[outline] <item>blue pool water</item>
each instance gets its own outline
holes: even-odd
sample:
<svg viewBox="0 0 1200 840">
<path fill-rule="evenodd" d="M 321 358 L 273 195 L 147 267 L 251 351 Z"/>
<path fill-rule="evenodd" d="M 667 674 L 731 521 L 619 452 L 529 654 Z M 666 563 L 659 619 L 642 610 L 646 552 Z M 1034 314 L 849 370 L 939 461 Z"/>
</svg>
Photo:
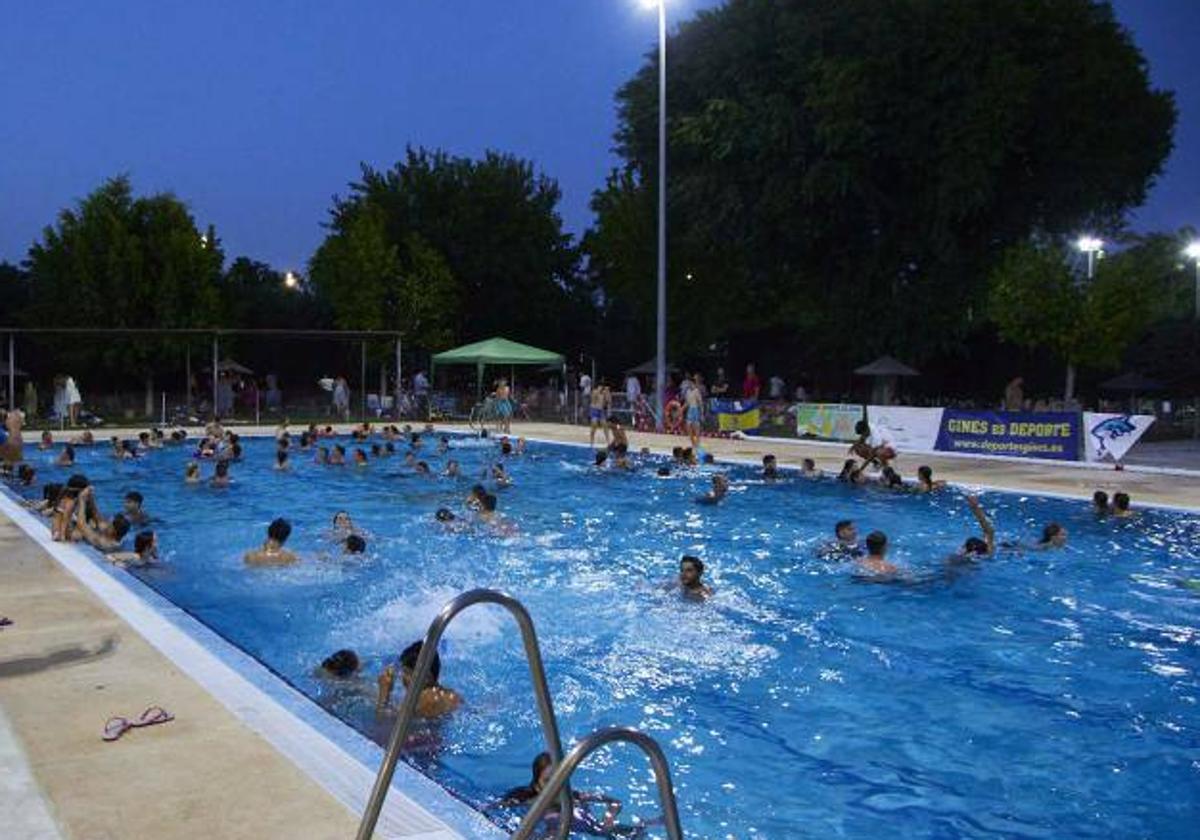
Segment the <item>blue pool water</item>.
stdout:
<svg viewBox="0 0 1200 840">
<path fill-rule="evenodd" d="M 693 504 L 709 477 L 701 470 L 663 480 L 646 467 L 632 475 L 593 473 L 584 449 L 536 444 L 525 457 L 505 459 L 516 484 L 498 491 L 501 510 L 520 530 L 510 537 L 446 530 L 432 521 L 439 505 L 456 509 L 495 449 L 457 438 L 451 456 L 464 463 L 465 479 L 419 479 L 396 456 L 361 469 L 320 467 L 297 454 L 290 475 L 272 472 L 273 441 L 246 441 L 246 462 L 233 466 L 234 486 L 223 491 L 181 482 L 187 451 L 166 449 L 134 462 L 114 462 L 103 448 L 78 450 L 81 470 L 96 483 L 102 510 L 113 511 L 127 488 L 143 491 L 161 537 L 162 564 L 137 575 L 361 731 L 382 739 L 369 698 L 335 693 L 313 676 L 314 665 L 336 648 L 353 647 L 364 658 L 368 678 L 425 630 L 436 610 L 456 593 L 476 587 L 501 587 L 525 602 L 536 620 L 565 741 L 612 723 L 638 726 L 661 741 L 672 763 L 685 830 L 692 838 L 897 837 L 1195 837 L 1200 820 L 1200 594 L 1175 585 L 1180 578 L 1200 578 L 1200 517 L 1148 510 L 1133 521 L 1096 521 L 1083 503 L 991 493 L 982 496 L 1004 539 L 1030 539 L 1052 518 L 1069 527 L 1071 544 L 1058 553 L 1008 552 L 952 580 L 910 587 L 863 584 L 816 554 L 840 518 L 891 534 L 895 560 L 931 575 L 975 525 L 958 494 L 899 496 L 794 478 L 766 485 L 748 468 L 728 468 L 734 490 L 718 508 Z M 504 613 L 487 606 L 469 611 L 453 625 L 442 648 L 442 680 L 468 699 L 462 712 L 422 741 L 437 748 L 413 761 L 455 794 L 478 806 L 525 780 L 541 736 L 517 636 Z M 651 776 L 638 754 L 620 749 L 600 755 L 579 778 L 577 788 L 607 790 L 626 800 L 625 815 L 657 813 Z M 290 518 L 303 564 L 285 569 L 247 569 L 241 557 L 279 514 Z M 718 594 L 709 604 L 684 603 L 663 588 L 684 552 L 703 556 Z M 327 536 L 331 516 L 345 508 L 369 534 L 366 558 L 343 558 Z M 66 477 L 43 452 L 42 480 Z M 424 452 L 436 471 L 446 458 Z"/>
</svg>

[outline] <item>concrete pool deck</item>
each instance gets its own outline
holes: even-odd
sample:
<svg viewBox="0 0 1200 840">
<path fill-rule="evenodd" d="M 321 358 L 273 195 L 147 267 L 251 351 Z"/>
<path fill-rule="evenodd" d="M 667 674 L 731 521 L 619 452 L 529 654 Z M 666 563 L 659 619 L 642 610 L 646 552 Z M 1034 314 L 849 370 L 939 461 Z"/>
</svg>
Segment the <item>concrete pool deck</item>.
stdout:
<svg viewBox="0 0 1200 840">
<path fill-rule="evenodd" d="M 0 511 L 0 613 L 16 622 L 0 632 L 0 825 L 29 837 L 113 840 L 120 838 L 353 838 L 359 815 L 252 727 L 113 610 L 34 539 Z M 1029 462 L 902 454 L 896 463 L 903 474 L 911 477 L 919 464 L 931 464 L 937 477 L 965 485 L 1088 499 L 1096 488 L 1128 491 L 1137 503 L 1200 510 L 1200 474 L 1171 474 L 1133 469 L 1120 471 Z M 826 473 L 839 469 L 846 446 L 751 438 L 743 440 L 711 439 L 704 443 L 719 460 L 757 461 L 769 451 L 786 465 L 811 456 Z M 112 745 L 99 739 L 104 722 L 110 715 L 134 716 L 155 703 L 176 714 L 175 722 L 133 731 Z M 587 445 L 588 429 L 560 424 L 523 423 L 514 426 L 513 436 Z M 681 437 L 629 432 L 631 447 L 667 451 L 682 441 Z M 399 833 L 416 838 L 452 838 L 458 834 L 428 827 Z M 272 433 L 273 427 L 236 428 L 241 434 Z"/>
</svg>

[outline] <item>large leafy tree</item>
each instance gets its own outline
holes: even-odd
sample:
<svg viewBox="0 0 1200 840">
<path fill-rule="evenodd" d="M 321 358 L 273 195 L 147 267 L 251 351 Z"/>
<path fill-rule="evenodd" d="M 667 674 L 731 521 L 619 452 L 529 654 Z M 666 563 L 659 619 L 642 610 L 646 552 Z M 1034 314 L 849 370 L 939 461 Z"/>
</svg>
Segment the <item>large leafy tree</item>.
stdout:
<svg viewBox="0 0 1200 840">
<path fill-rule="evenodd" d="M 309 271 L 315 287 L 330 300 L 340 326 L 372 324 L 405 330 L 414 341 L 434 350 L 452 339 L 478 339 L 500 334 L 519 340 L 554 344 L 564 339 L 570 325 L 566 316 L 579 304 L 578 259 L 556 209 L 561 195 L 555 181 L 537 174 L 528 162 L 492 152 L 477 161 L 422 149 L 409 149 L 404 160 L 384 172 L 364 165 L 360 182 L 352 184 L 348 197 L 335 199 L 326 241 L 314 256 Z"/>
<path fill-rule="evenodd" d="M 1078 268 L 1071 265 L 1062 246 L 1029 241 L 1010 248 L 992 273 L 988 309 L 1003 338 L 1027 349 L 1049 349 L 1067 364 L 1064 399 L 1074 398 L 1076 367 L 1081 365 L 1108 370 L 1119 364 L 1127 348 L 1139 338 L 1153 319 L 1161 302 L 1167 295 L 1170 279 L 1163 271 L 1159 247 L 1135 247 L 1103 261 L 1091 280 L 1081 276 Z"/>
<path fill-rule="evenodd" d="M 215 326 L 219 314 L 218 287 L 223 257 L 211 230 L 204 237 L 184 204 L 169 192 L 134 198 L 129 178 L 121 175 L 106 182 L 72 208 L 61 211 L 56 224 L 45 229 L 42 238 L 31 246 L 27 261 L 31 298 L 23 317 L 30 326 L 51 327 L 178 328 Z M 176 366 L 184 345 L 175 339 L 151 338 L 97 341 L 80 338 L 55 342 L 55 353 L 61 364 L 94 371 L 98 362 L 108 370 L 118 370 L 145 383 L 148 415 L 153 412 L 154 376 Z"/>
<path fill-rule="evenodd" d="M 1067 233 L 1085 222 L 1116 226 L 1127 209 L 1140 204 L 1171 149 L 1175 110 L 1171 94 L 1151 89 L 1144 59 L 1107 4 L 1085 0 L 957 0 L 839 0 L 733 0 L 682 25 L 669 44 L 668 113 L 672 284 L 687 291 L 673 298 L 671 331 L 682 351 L 717 337 L 688 331 L 698 323 L 731 333 L 785 327 L 795 331 L 813 356 L 843 364 L 884 349 L 917 358 L 958 343 L 987 291 L 986 278 L 999 255 L 1034 232 Z M 618 148 L 627 167 L 596 197 L 597 223 L 587 247 L 600 266 L 607 299 L 632 301 L 641 312 L 653 277 L 653 201 L 637 198 L 654 184 L 657 165 L 657 66 L 654 58 L 619 92 Z"/>
</svg>

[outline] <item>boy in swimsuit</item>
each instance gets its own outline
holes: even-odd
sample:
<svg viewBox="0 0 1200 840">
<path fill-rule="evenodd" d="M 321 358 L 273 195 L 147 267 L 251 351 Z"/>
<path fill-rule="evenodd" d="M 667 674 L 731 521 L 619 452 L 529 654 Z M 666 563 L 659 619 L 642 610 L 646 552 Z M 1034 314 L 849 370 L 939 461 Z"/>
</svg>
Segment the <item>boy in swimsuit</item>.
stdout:
<svg viewBox="0 0 1200 840">
<path fill-rule="evenodd" d="M 702 416 L 702 397 L 700 387 L 692 380 L 690 386 L 686 388 L 684 399 L 685 405 L 685 420 L 687 433 L 694 449 L 698 449 L 700 444 Z"/>
<path fill-rule="evenodd" d="M 610 442 L 609 432 L 606 421 L 610 402 L 610 396 L 607 386 L 603 382 L 592 390 L 590 400 L 589 414 L 590 430 L 589 443 L 594 449 L 596 433 L 598 429 L 603 431 L 606 448 Z"/>
<path fill-rule="evenodd" d="M 278 518 L 271 522 L 267 532 L 267 539 L 261 548 L 247 552 L 244 557 L 244 561 L 247 565 L 256 566 L 277 566 L 290 565 L 298 562 L 298 557 L 283 547 L 291 532 L 291 525 L 286 519 Z"/>
</svg>

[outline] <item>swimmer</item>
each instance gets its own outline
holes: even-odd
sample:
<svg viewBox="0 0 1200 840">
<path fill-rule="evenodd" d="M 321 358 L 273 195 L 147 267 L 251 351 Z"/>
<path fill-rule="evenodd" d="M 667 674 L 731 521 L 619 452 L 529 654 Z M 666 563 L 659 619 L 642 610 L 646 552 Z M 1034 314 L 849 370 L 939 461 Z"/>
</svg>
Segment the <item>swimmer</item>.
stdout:
<svg viewBox="0 0 1200 840">
<path fill-rule="evenodd" d="M 274 466 L 274 470 L 279 472 L 290 471 L 289 457 L 286 449 L 279 449 L 276 454 L 276 462 Z"/>
<path fill-rule="evenodd" d="M 486 490 L 482 484 L 475 484 L 471 489 L 465 501 L 465 507 L 472 510 L 477 510 L 481 507 L 483 497 L 487 494 Z"/>
<path fill-rule="evenodd" d="M 340 466 L 346 464 L 345 454 L 346 450 L 341 444 L 335 444 L 329 454 L 327 463 L 330 465 Z"/>
<path fill-rule="evenodd" d="M 54 444 L 52 433 L 48 430 L 41 432 L 40 440 L 38 447 L 39 450 L 44 451 L 51 449 Z"/>
<path fill-rule="evenodd" d="M 411 449 L 406 454 L 404 460 L 405 467 L 415 468 L 417 461 L 416 453 Z"/>
<path fill-rule="evenodd" d="M 50 483 L 43 486 L 42 491 L 42 496 L 41 500 L 33 499 L 22 501 L 23 506 L 43 516 L 50 516 L 53 512 L 58 500 L 64 489 L 64 484 Z"/>
<path fill-rule="evenodd" d="M 919 493 L 929 493 L 944 488 L 947 482 L 940 480 L 934 480 L 931 467 L 927 466 L 920 466 L 918 469 L 918 476 L 915 490 Z"/>
<path fill-rule="evenodd" d="M 619 421 L 614 417 L 608 418 L 608 425 L 610 433 L 610 441 L 607 448 L 611 451 L 616 451 L 618 447 L 624 447 L 627 452 L 628 446 L 628 440 L 626 432 Z"/>
<path fill-rule="evenodd" d="M 138 442 L 136 445 L 139 449 L 146 451 L 152 448 L 151 438 L 149 432 L 144 431 L 139 433 L 138 438 Z"/>
<path fill-rule="evenodd" d="M 495 481 L 498 487 L 510 487 L 512 483 L 512 477 L 507 473 L 502 464 L 497 463 L 492 466 L 492 477 Z"/>
<path fill-rule="evenodd" d="M 974 536 L 967 538 L 960 550 L 951 559 L 951 563 L 969 562 L 982 557 L 989 557 L 994 555 L 996 547 L 994 526 L 983 510 L 977 497 L 973 495 L 967 495 L 966 501 L 981 530 L 983 537 Z"/>
<path fill-rule="evenodd" d="M 426 477 L 432 477 L 432 472 L 428 463 L 424 461 L 418 461 L 415 466 L 415 474 Z"/>
<path fill-rule="evenodd" d="M 290 565 L 298 562 L 298 556 L 283 547 L 286 542 L 292 530 L 289 522 L 283 518 L 275 518 L 268 527 L 266 540 L 260 549 L 248 551 L 244 556 L 245 565 L 256 566 L 277 566 Z"/>
<path fill-rule="evenodd" d="M 316 451 L 314 457 L 314 463 L 324 465 L 329 463 L 329 451 L 327 447 L 323 446 L 319 446 Z"/>
<path fill-rule="evenodd" d="M 17 471 L 17 482 L 19 486 L 29 487 L 34 485 L 36 481 L 36 469 L 28 463 L 20 465 Z"/>
<path fill-rule="evenodd" d="M 613 837 L 640 837 L 644 830 L 642 825 L 618 825 L 615 821 L 622 808 L 622 801 L 603 794 L 572 791 L 573 809 L 571 832 L 592 836 Z M 553 760 L 549 753 L 543 752 L 536 756 L 532 763 L 532 776 L 529 784 L 511 789 L 496 801 L 486 806 L 485 811 L 500 808 L 511 808 L 532 803 L 549 783 L 554 771 Z M 552 836 L 560 814 L 552 808 L 543 819 L 547 832 L 544 836 Z M 598 818 L 588 810 L 592 804 L 604 805 L 605 809 L 602 816 Z"/>
<path fill-rule="evenodd" d="M 527 447 L 527 443 L 525 437 L 518 437 L 515 451 L 518 456 L 525 454 Z"/>
<path fill-rule="evenodd" d="M 1067 530 L 1060 524 L 1055 522 L 1050 522 L 1044 528 L 1041 537 L 1034 547 L 1037 550 L 1042 550 L 1061 549 L 1067 544 L 1068 534 Z"/>
<path fill-rule="evenodd" d="M 633 465 L 630 461 L 628 456 L 627 447 L 625 444 L 615 446 L 613 463 L 612 465 L 614 469 L 620 469 L 630 471 L 634 469 Z"/>
<path fill-rule="evenodd" d="M 185 483 L 190 484 L 197 484 L 201 482 L 200 468 L 199 464 L 195 462 L 189 462 L 185 468 Z"/>
<path fill-rule="evenodd" d="M 821 471 L 817 468 L 815 460 L 811 458 L 804 458 L 802 462 L 801 476 L 810 480 L 818 479 L 822 477 Z"/>
<path fill-rule="evenodd" d="M 365 539 L 361 535 L 353 533 L 347 536 L 343 544 L 343 553 L 351 555 L 365 553 L 367 546 Z"/>
<path fill-rule="evenodd" d="M 662 465 L 657 468 L 656 475 L 661 478 L 666 478 L 671 476 L 672 474 L 670 467 L 666 465 Z"/>
<path fill-rule="evenodd" d="M 706 494 L 695 499 L 696 503 L 701 504 L 717 504 L 727 495 L 730 485 L 729 479 L 723 474 L 718 473 L 712 476 L 712 489 Z"/>
<path fill-rule="evenodd" d="M 450 448 L 449 438 L 444 435 L 439 438 L 439 440 L 436 452 L 440 455 L 447 453 Z"/>
<path fill-rule="evenodd" d="M 134 550 L 130 552 L 114 552 L 106 556 L 109 561 L 123 568 L 130 566 L 145 566 L 154 562 L 158 557 L 157 550 L 158 546 L 155 532 L 151 530 L 143 530 L 136 535 L 134 541 Z"/>
<path fill-rule="evenodd" d="M 356 533 L 357 530 L 348 512 L 344 511 L 337 511 L 332 518 L 332 527 L 335 534 L 340 535 L 346 535 Z"/>
<path fill-rule="evenodd" d="M 888 541 L 886 535 L 879 531 L 874 531 L 866 537 L 866 556 L 855 557 L 855 576 L 864 579 L 876 582 L 881 582 L 893 580 L 899 575 L 901 569 L 886 559 Z"/>
<path fill-rule="evenodd" d="M 773 481 L 779 478 L 779 473 L 777 463 L 776 456 L 772 454 L 763 455 L 762 462 L 763 465 L 762 478 L 768 481 Z"/>
<path fill-rule="evenodd" d="M 685 555 L 681 559 L 679 564 L 678 587 L 683 597 L 692 600 L 706 600 L 714 595 L 714 590 L 702 581 L 705 568 L 704 564 L 697 556 Z"/>
<path fill-rule="evenodd" d="M 443 507 L 438 509 L 435 513 L 435 521 L 442 523 L 449 523 L 457 521 L 457 518 L 453 512 L 447 508 Z"/>
<path fill-rule="evenodd" d="M 838 475 L 837 480 L 856 485 L 864 484 L 868 480 L 864 473 L 867 466 L 865 461 L 861 466 L 854 458 L 845 460 L 841 473 Z"/>
<path fill-rule="evenodd" d="M 378 443 L 374 443 L 371 447 L 371 456 L 377 459 L 383 457 L 383 450 L 382 445 Z"/>
<path fill-rule="evenodd" d="M 232 480 L 229 476 L 229 461 L 218 461 L 215 466 L 215 472 L 209 483 L 211 487 L 222 488 L 230 486 Z"/>
<path fill-rule="evenodd" d="M 1121 492 L 1116 492 L 1113 497 L 1113 501 L 1112 516 L 1123 519 L 1132 517 L 1136 514 L 1130 509 L 1130 497 L 1127 493 Z"/>
<path fill-rule="evenodd" d="M 902 490 L 906 489 L 903 480 L 897 471 L 890 466 L 885 466 L 881 472 L 878 480 L 880 485 L 889 490 Z"/>
<path fill-rule="evenodd" d="M 434 719 L 450 714 L 461 706 L 462 698 L 453 690 L 439 684 L 441 663 L 439 655 L 435 652 L 417 701 L 415 716 L 422 719 Z M 411 690 L 416 665 L 424 643 L 419 641 L 406 648 L 401 654 L 399 660 L 401 681 L 406 690 Z M 388 665 L 379 676 L 376 709 L 377 713 L 382 713 L 388 708 L 395 681 L 396 665 Z"/>
<path fill-rule="evenodd" d="M 1096 490 L 1092 498 L 1093 512 L 1099 517 L 1107 516 L 1110 512 L 1110 506 L 1108 493 L 1102 490 Z"/>
<path fill-rule="evenodd" d="M 505 438 L 501 443 L 500 450 L 502 455 L 508 456 L 513 454 L 513 448 L 511 443 Z"/>
<path fill-rule="evenodd" d="M 137 525 L 143 525 L 150 521 L 150 517 L 143 508 L 144 498 L 140 492 L 134 491 L 130 491 L 126 493 L 123 502 L 123 512 L 127 520 L 131 523 Z"/>
<path fill-rule="evenodd" d="M 69 467 L 74 465 L 75 461 L 75 448 L 69 443 L 64 446 L 63 450 L 53 463 L 57 466 L 64 466 Z"/>
<path fill-rule="evenodd" d="M 459 463 L 454 459 L 450 459 L 447 463 L 446 469 L 444 474 L 446 477 L 455 478 L 459 477 L 461 474 Z"/>
<path fill-rule="evenodd" d="M 336 679 L 348 679 L 356 675 L 361 667 L 361 663 L 356 653 L 349 649 L 341 649 L 325 658 L 317 670 L 317 676 Z"/>
<path fill-rule="evenodd" d="M 860 557 L 864 554 L 864 550 L 860 544 L 855 523 L 851 520 L 840 520 L 835 525 L 835 540 L 822 547 L 818 553 L 824 559 L 846 560 Z"/>
<path fill-rule="evenodd" d="M 93 433 L 89 430 L 83 430 L 80 434 L 72 436 L 69 442 L 76 446 L 91 446 L 95 444 L 95 438 Z"/>
<path fill-rule="evenodd" d="M 88 486 L 80 491 L 75 509 L 75 530 L 72 538 L 82 540 L 104 552 L 111 552 L 118 548 L 130 529 L 130 523 L 122 514 L 118 514 L 110 521 L 106 521 L 93 509 L 95 523 L 89 520 L 89 509 L 94 503 L 94 487 Z"/>
<path fill-rule="evenodd" d="M 353 455 L 354 465 L 357 467 L 366 467 L 368 464 L 368 460 L 366 451 L 360 448 L 356 448 Z"/>
</svg>

